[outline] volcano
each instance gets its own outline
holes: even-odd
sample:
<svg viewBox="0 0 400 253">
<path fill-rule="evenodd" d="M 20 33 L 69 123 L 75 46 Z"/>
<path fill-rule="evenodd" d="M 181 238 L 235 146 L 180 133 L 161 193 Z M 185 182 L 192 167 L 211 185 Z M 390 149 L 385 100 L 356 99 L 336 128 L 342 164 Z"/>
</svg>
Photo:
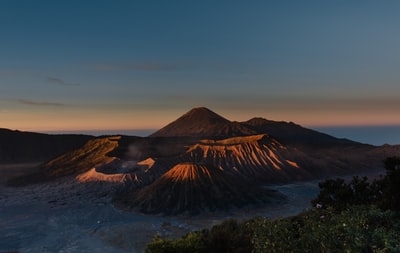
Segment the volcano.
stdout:
<svg viewBox="0 0 400 253">
<path fill-rule="evenodd" d="M 161 129 L 149 136 L 152 137 L 188 137 L 211 138 L 226 138 L 234 136 L 244 136 L 256 134 L 257 132 L 237 122 L 232 122 L 219 115 L 205 107 L 199 107 L 193 109 Z"/>
<path fill-rule="evenodd" d="M 253 185 L 249 182 L 229 174 L 211 165 L 191 163 L 181 163 L 176 165 L 158 179 L 152 184 L 134 192 L 117 197 L 116 201 L 117 205 L 121 205 L 125 208 L 136 210 L 145 213 L 171 215 L 183 213 L 194 214 L 204 211 L 226 210 L 232 208 L 239 208 L 248 205 L 259 205 L 267 203 L 283 201 L 284 199 L 283 195 L 271 190 L 263 189 Z"/>
<path fill-rule="evenodd" d="M 135 210 L 146 213 L 173 215 L 181 213 L 195 214 L 200 212 L 234 208 L 249 205 L 259 205 L 282 200 L 282 196 L 261 186 L 267 183 L 285 183 L 302 180 L 317 179 L 383 168 L 382 159 L 398 154 L 398 149 L 389 146 L 377 147 L 362 144 L 344 139 L 339 139 L 301 126 L 291 122 L 273 121 L 257 117 L 244 122 L 233 122 L 203 107 L 193 109 L 148 137 L 121 136 L 101 137 L 91 139 L 81 147 L 61 155 L 40 166 L 41 171 L 34 175 L 17 178 L 13 181 L 15 186 L 51 180 L 66 176 L 73 176 L 80 183 L 106 181 L 118 188 L 117 194 L 114 198 L 116 205 L 124 209 Z"/>
<path fill-rule="evenodd" d="M 196 161 L 203 163 L 211 164 L 228 172 L 253 181 L 262 179 L 262 180 L 271 182 L 288 181 L 308 178 L 312 177 L 307 170 L 303 169 L 304 165 L 309 157 L 299 150 L 294 148 L 287 147 L 283 145 L 276 140 L 265 134 L 249 136 L 237 137 L 220 140 L 202 140 L 188 149 L 187 154 Z"/>
</svg>

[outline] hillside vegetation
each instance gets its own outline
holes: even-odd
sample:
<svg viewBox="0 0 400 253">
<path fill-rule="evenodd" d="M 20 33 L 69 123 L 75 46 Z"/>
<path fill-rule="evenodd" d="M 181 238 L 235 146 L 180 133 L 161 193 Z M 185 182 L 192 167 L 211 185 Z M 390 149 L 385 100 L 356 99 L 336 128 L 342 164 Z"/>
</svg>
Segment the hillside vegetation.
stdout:
<svg viewBox="0 0 400 253">
<path fill-rule="evenodd" d="M 255 252 L 356 252 L 368 253 L 377 252 L 400 252 L 400 210 L 399 206 L 400 180 L 400 158 L 390 157 L 385 162 L 387 173 L 384 177 L 371 181 L 354 177 L 352 181 L 348 183 L 341 179 L 329 180 L 320 183 L 321 192 L 317 198 L 313 200 L 314 207 L 296 216 L 273 220 L 266 218 L 256 218 L 241 222 L 231 219 L 209 229 L 189 233 L 183 237 L 176 239 L 161 238 L 157 235 L 147 247 L 146 253 L 193 252 L 203 253 L 226 252 L 238 253 Z"/>
</svg>

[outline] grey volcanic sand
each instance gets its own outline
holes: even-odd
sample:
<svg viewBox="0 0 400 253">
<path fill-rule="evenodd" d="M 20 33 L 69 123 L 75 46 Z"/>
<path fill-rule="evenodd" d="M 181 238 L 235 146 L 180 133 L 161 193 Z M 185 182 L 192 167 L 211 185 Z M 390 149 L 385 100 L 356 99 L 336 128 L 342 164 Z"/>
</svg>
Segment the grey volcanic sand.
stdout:
<svg viewBox="0 0 400 253">
<path fill-rule="evenodd" d="M 221 213 L 208 213 L 193 217 L 181 216 L 169 217 L 153 216 L 121 211 L 114 208 L 111 202 L 111 196 L 114 190 L 114 186 L 103 183 L 86 184 L 78 183 L 72 178 L 62 178 L 55 182 L 19 188 L 7 188 L 0 185 L 0 252 L 12 251 L 25 252 L 123 252 L 143 252 L 146 245 L 153 237 L 157 233 L 163 236 L 180 236 L 190 231 L 210 227 L 226 219 L 233 218 L 242 219 L 257 216 L 265 216 L 273 218 L 294 215 L 310 207 L 310 200 L 315 197 L 318 192 L 317 181 L 282 185 L 271 187 L 286 195 L 288 199 L 287 203 L 258 209 L 247 208 Z"/>
</svg>

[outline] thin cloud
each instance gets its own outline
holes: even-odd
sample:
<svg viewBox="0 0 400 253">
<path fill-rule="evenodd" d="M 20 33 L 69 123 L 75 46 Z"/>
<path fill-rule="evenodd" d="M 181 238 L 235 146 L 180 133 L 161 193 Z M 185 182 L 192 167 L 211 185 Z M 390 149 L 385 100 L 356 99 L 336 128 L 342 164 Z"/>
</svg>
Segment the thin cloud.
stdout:
<svg viewBox="0 0 400 253">
<path fill-rule="evenodd" d="M 65 106 L 65 104 L 61 103 L 54 102 L 42 101 L 37 101 L 26 99 L 18 99 L 17 101 L 21 104 L 33 106 L 49 106 L 58 107 Z"/>
<path fill-rule="evenodd" d="M 59 78 L 53 77 L 47 77 L 47 81 L 50 83 L 64 86 L 80 86 L 80 84 L 74 83 L 68 83 L 63 80 Z"/>
<path fill-rule="evenodd" d="M 131 71 L 171 71 L 179 69 L 180 68 L 176 65 L 172 64 L 150 63 L 142 63 L 138 64 L 98 64 L 94 65 L 95 69 L 102 71 L 116 71 L 120 70 Z"/>
<path fill-rule="evenodd" d="M 184 70 L 191 70 L 195 69 L 204 71 L 229 72 L 237 73 L 241 74 L 249 72 L 251 68 L 238 63 L 231 63 L 197 62 L 199 63 L 191 62 L 177 62 L 173 63 L 151 62 L 129 62 L 127 63 L 103 63 L 91 64 L 95 69 L 101 71 L 126 71 L 161 72 L 173 71 Z"/>
</svg>

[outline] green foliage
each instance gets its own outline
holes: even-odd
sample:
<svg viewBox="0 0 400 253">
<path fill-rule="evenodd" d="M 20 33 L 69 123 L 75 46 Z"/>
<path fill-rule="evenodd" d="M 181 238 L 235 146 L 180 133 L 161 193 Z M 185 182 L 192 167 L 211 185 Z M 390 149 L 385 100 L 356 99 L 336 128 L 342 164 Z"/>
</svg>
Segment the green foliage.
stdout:
<svg viewBox="0 0 400 253">
<path fill-rule="evenodd" d="M 223 222 L 222 224 L 212 227 L 210 231 L 205 230 L 206 232 L 206 240 L 207 252 L 219 252 L 224 253 L 222 252 L 242 253 L 251 251 L 251 241 L 252 233 L 251 222 L 243 223 L 239 223 L 235 220 L 231 219 Z"/>
<path fill-rule="evenodd" d="M 165 239 L 156 236 L 146 249 L 146 253 L 170 253 L 175 252 L 180 253 L 193 252 L 197 253 L 232 252 L 248 253 L 253 252 L 264 253 L 316 252 L 320 253 L 329 252 L 333 253 L 338 252 L 400 252 L 400 221 L 398 215 L 394 212 L 389 210 L 385 211 L 372 206 L 352 206 L 351 208 L 339 212 L 330 208 L 326 209 L 313 209 L 293 217 L 274 220 L 266 218 L 257 218 L 241 223 L 233 220 L 229 220 L 208 230 L 204 230 L 200 232 L 192 232 L 177 240 Z"/>
<path fill-rule="evenodd" d="M 372 185 L 368 182 L 368 178 L 364 177 L 361 179 L 355 175 L 351 181 L 351 182 L 347 184 L 344 179 L 328 179 L 323 182 L 319 183 L 320 191 L 319 195 L 311 202 L 315 206 L 320 205 L 325 208 L 330 207 L 334 208 L 336 210 L 343 210 L 347 207 L 353 205 L 370 204 L 377 200 L 379 194 L 375 194 L 375 192 L 379 192 L 380 188 L 378 188 L 376 184 Z"/>
<path fill-rule="evenodd" d="M 158 236 L 155 237 L 151 243 L 147 246 L 146 253 L 168 253 L 172 252 L 183 253 L 189 252 L 198 253 L 242 253 L 251 252 L 252 248 L 251 239 L 252 241 L 253 222 L 251 221 L 243 223 L 239 223 L 235 220 L 227 220 L 220 224 L 212 227 L 210 230 L 205 230 L 198 232 L 192 232 L 183 237 L 176 239 L 178 240 L 163 239 Z"/>
<path fill-rule="evenodd" d="M 386 170 L 391 171 L 395 171 L 396 169 L 400 169 L 400 157 L 389 157 L 385 159 L 384 163 Z"/>
<path fill-rule="evenodd" d="M 375 205 L 385 210 L 389 210 L 400 211 L 400 158 L 396 157 L 389 157 L 384 161 L 387 173 L 383 178 L 377 179 L 371 182 L 365 177 L 361 179 L 358 177 L 354 177 L 348 184 L 342 179 L 330 179 L 320 183 L 320 193 L 312 202 L 314 206 L 319 205 L 325 208 L 329 207 L 339 211 L 343 210 L 352 205 Z"/>
<path fill-rule="evenodd" d="M 204 252 L 205 246 L 203 238 L 203 234 L 200 232 L 192 232 L 187 234 L 187 235 L 176 240 L 167 239 L 163 239 L 156 235 L 151 243 L 147 245 L 146 253 L 199 253 Z"/>
<path fill-rule="evenodd" d="M 167 239 L 163 239 L 158 235 L 156 235 L 153 239 L 151 243 L 148 244 L 146 249 L 145 252 L 148 253 L 170 253 L 177 252 L 174 247 L 174 243 L 173 240 Z"/>
<path fill-rule="evenodd" d="M 321 252 L 400 252 L 400 226 L 399 221 L 394 212 L 390 211 L 382 211 L 376 208 L 360 206 L 355 206 L 350 209 L 339 213 L 335 212 L 331 209 L 321 210 L 315 209 L 292 218 L 288 218 L 279 220 L 272 220 L 266 219 L 260 220 L 257 227 L 256 225 L 253 240 L 254 248 L 254 252 Z"/>
<path fill-rule="evenodd" d="M 256 218 L 240 223 L 234 220 L 228 220 L 207 230 L 190 233 L 183 237 L 176 240 L 164 239 L 156 236 L 146 249 L 146 253 L 170 253 L 174 252 L 217 253 L 288 253 L 292 252 L 305 253 L 333 253 L 346 252 L 379 253 L 400 252 L 400 158 L 389 158 L 384 162 L 388 172 L 385 177 L 369 182 L 367 178 L 354 177 L 348 184 L 343 179 L 327 180 L 319 184 L 321 189 L 319 196 L 312 203 L 323 208 L 316 208 L 293 217 L 274 220 L 266 218 Z"/>
</svg>

